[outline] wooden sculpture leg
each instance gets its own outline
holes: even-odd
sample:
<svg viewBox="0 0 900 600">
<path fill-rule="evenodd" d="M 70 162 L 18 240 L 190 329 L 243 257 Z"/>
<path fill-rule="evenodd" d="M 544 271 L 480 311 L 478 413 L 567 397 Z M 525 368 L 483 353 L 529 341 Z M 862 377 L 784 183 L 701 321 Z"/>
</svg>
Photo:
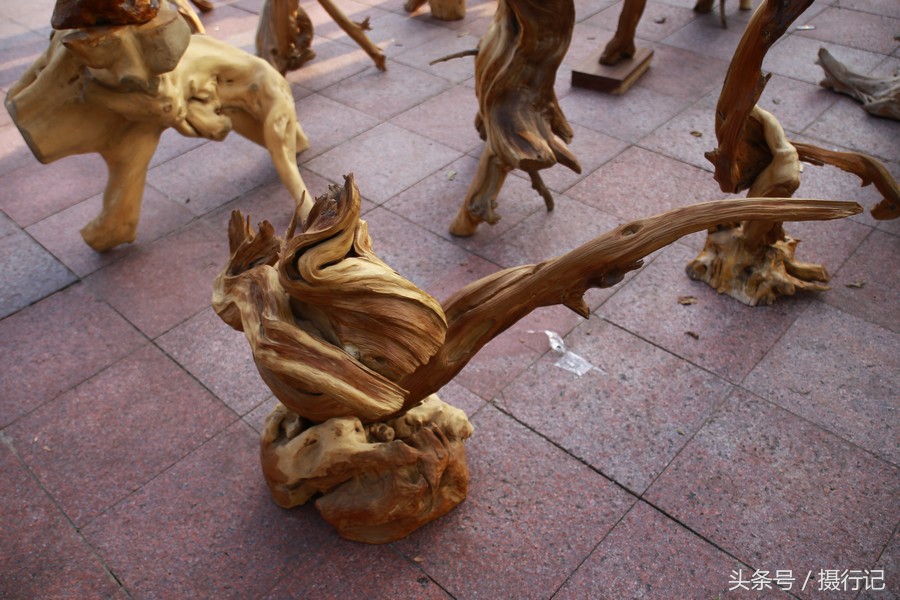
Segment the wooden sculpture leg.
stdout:
<svg viewBox="0 0 900 600">
<path fill-rule="evenodd" d="M 108 167 L 108 180 L 104 191 L 102 211 L 81 230 L 82 237 L 89 246 L 99 252 L 107 251 L 120 244 L 133 242 L 136 237 L 146 177 L 150 161 L 156 149 L 163 129 L 153 124 L 140 124 L 131 129 L 127 137 L 127 143 L 121 143 L 112 148 L 101 153 Z"/>
<path fill-rule="evenodd" d="M 608 43 L 600 57 L 599 62 L 604 65 L 614 65 L 622 60 L 633 57 L 636 51 L 634 40 L 637 27 L 646 5 L 646 0 L 625 0 L 619 19 L 617 29 L 613 37 Z"/>
<path fill-rule="evenodd" d="M 466 5 L 465 0 L 407 0 L 404 7 L 407 12 L 412 13 L 422 6 L 428 3 L 430 8 L 431 16 L 436 19 L 448 21 L 459 20 L 464 18 L 466 13 Z"/>
<path fill-rule="evenodd" d="M 495 212 L 497 198 L 509 171 L 497 158 L 487 145 L 480 158 L 478 168 L 464 200 L 449 230 L 452 235 L 463 237 L 468 237 L 474 234 L 479 223 L 486 222 L 493 224 L 499 221 L 500 217 Z"/>
<path fill-rule="evenodd" d="M 285 508 L 301 505 L 320 493 L 316 505 L 325 520 L 332 524 L 344 538 L 371 543 L 384 543 L 400 539 L 426 523 L 444 515 L 465 499 L 469 480 L 463 441 L 472 434 L 472 427 L 464 413 L 432 395 L 403 415 L 386 422 L 363 426 L 357 417 L 333 418 L 315 426 L 279 404 L 268 417 L 261 438 L 261 459 L 263 472 L 275 501 Z"/>
</svg>

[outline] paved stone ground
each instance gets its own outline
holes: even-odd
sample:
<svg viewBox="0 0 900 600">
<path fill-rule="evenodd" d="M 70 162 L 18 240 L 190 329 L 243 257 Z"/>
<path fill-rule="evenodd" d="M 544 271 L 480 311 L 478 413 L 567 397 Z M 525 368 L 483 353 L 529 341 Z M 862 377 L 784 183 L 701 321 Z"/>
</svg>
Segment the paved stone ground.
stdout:
<svg viewBox="0 0 900 600">
<path fill-rule="evenodd" d="M 896 598 L 900 590 L 900 383 L 900 221 L 878 223 L 865 214 L 839 222 L 788 225 L 802 241 L 799 257 L 825 264 L 834 275 L 832 291 L 783 299 L 772 307 L 749 308 L 685 278 L 683 267 L 703 242 L 693 235 L 653 255 L 645 267 L 616 288 L 588 295 L 594 313 L 586 322 L 562 309 L 540 310 L 491 343 L 440 395 L 468 412 L 476 430 L 467 447 L 472 478 L 469 498 L 451 514 L 392 545 L 368 546 L 341 540 L 311 506 L 282 511 L 270 499 L 258 468 L 257 433 L 274 402 L 256 373 L 245 341 L 216 318 L 209 304 L 212 279 L 227 258 L 226 221 L 233 207 L 284 227 L 292 206 L 265 151 L 234 135 L 221 144 L 166 134 L 149 173 L 139 237 L 134 244 L 99 256 L 82 243 L 77 231 L 98 209 L 106 171 L 96 154 L 39 165 L 4 112 L 0 117 L 0 587 L 1 598 L 630 598 L 800 597 L 805 598 Z M 729 29 L 721 29 L 716 15 L 694 15 L 691 0 L 650 0 L 637 36 L 657 52 L 651 69 L 627 95 L 617 98 L 569 87 L 570 70 L 609 38 L 621 6 L 609 0 L 577 0 L 578 25 L 556 85 L 584 171 L 578 176 L 558 166 L 545 175 L 558 200 L 550 215 L 523 177 L 511 177 L 499 200 L 503 221 L 463 241 L 446 230 L 473 174 L 482 146 L 472 126 L 475 105 L 471 58 L 428 67 L 430 59 L 473 46 L 490 23 L 494 2 L 473 1 L 463 22 L 441 23 L 425 13 L 407 16 L 400 0 L 340 0 L 353 18 L 371 17 L 372 37 L 389 55 L 389 71 L 381 74 L 314 2 L 304 2 L 317 25 L 316 60 L 289 77 L 312 148 L 299 157 L 303 177 L 315 194 L 355 171 L 376 251 L 400 272 L 438 297 L 499 268 L 550 258 L 626 220 L 721 196 L 702 153 L 712 148 L 714 105 L 732 52 L 750 15 L 728 2 Z M 900 176 L 900 124 L 870 117 L 852 100 L 817 87 L 822 71 L 813 63 L 820 45 L 860 72 L 887 75 L 900 69 L 900 4 L 895 0 L 819 0 L 798 22 L 816 28 L 790 32 L 769 54 L 764 67 L 773 74 L 762 100 L 794 137 L 875 154 Z M 0 91 L 5 92 L 46 45 L 52 1 L 7 0 L 0 5 Z M 260 0 L 219 1 L 203 19 L 211 35 L 251 50 Z M 853 200 L 872 208 L 878 195 L 835 169 L 807 167 L 798 196 Z M 553 330 L 597 368 L 580 377 L 557 367 L 543 330 Z M 757 572 L 768 572 L 771 590 L 728 590 Z M 847 570 L 839 591 L 819 590 Z M 696 296 L 695 305 L 678 304 L 681 295 Z"/>
</svg>

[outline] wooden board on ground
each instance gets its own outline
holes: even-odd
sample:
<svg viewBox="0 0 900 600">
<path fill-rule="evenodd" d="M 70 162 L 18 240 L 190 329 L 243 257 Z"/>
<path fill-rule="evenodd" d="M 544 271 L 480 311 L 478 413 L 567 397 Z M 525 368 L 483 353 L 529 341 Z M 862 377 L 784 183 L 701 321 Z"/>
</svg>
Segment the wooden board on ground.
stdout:
<svg viewBox="0 0 900 600">
<path fill-rule="evenodd" d="M 637 48 L 632 58 L 623 60 L 612 66 L 603 65 L 598 62 L 603 50 L 602 47 L 572 71 L 572 85 L 575 86 L 618 95 L 623 94 L 638 80 L 649 67 L 653 54 L 653 50 L 646 48 Z"/>
</svg>

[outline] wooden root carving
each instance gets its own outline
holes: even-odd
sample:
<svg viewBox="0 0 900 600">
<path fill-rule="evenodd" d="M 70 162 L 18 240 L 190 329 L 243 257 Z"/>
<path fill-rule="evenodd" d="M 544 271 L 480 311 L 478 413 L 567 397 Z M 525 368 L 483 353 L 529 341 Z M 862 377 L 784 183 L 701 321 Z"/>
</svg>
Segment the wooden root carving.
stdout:
<svg viewBox="0 0 900 600">
<path fill-rule="evenodd" d="M 855 73 L 835 58 L 824 48 L 819 48 L 817 64 L 823 67 L 825 77 L 819 85 L 848 95 L 863 104 L 863 108 L 871 114 L 896 120 L 900 120 L 900 77 L 875 78 Z"/>
<path fill-rule="evenodd" d="M 308 148 L 308 141 L 296 117 L 291 89 L 282 76 L 264 61 L 227 44 L 202 35 L 192 35 L 184 19 L 163 0 L 156 17 L 144 24 L 59 31 L 53 33 L 49 47 L 10 89 L 5 100 L 6 107 L 36 158 L 45 164 L 73 154 L 100 153 L 109 170 L 101 213 L 80 232 L 94 250 L 104 251 L 135 239 L 147 169 L 163 131 L 170 126 L 185 136 L 222 140 L 233 130 L 267 149 L 281 179 L 305 215 L 313 205 L 296 165 L 296 154 Z"/>
<path fill-rule="evenodd" d="M 299 210 L 283 240 L 265 220 L 256 232 L 237 210 L 229 225 L 230 260 L 215 281 L 212 305 L 228 325 L 245 333 L 261 377 L 281 403 L 268 420 L 261 444 L 262 466 L 275 500 L 284 507 L 303 503 L 321 493 L 317 506 L 345 537 L 374 543 L 397 539 L 428 520 L 444 514 L 465 497 L 467 480 L 462 443 L 472 431 L 464 415 L 437 400 L 433 394 L 451 380 L 484 345 L 538 307 L 563 304 L 586 318 L 590 311 L 582 296 L 589 288 L 614 286 L 648 254 L 692 232 L 738 221 L 806 220 L 840 218 L 860 212 L 858 204 L 809 200 L 751 199 L 698 204 L 623 225 L 562 256 L 541 263 L 505 269 L 462 288 L 442 305 L 391 269 L 374 255 L 365 222 L 359 219 L 360 197 L 351 175 L 342 188 L 335 186 L 318 200 L 298 234 Z"/>
<path fill-rule="evenodd" d="M 455 236 L 471 236 L 481 222 L 495 223 L 500 219 L 495 210 L 497 197 L 508 173 L 515 168 L 529 173 L 534 189 L 544 198 L 548 211 L 553 209 L 552 195 L 540 178 L 539 171 L 560 163 L 580 174 L 581 168 L 576 158 L 566 145 L 572 139 L 572 131 L 560 108 L 553 88 L 557 72 L 571 40 L 575 14 L 572 0 L 545 2 L 534 0 L 500 0 L 492 25 L 480 42 L 476 62 L 476 94 L 480 103 L 475 125 L 485 144 L 475 177 L 449 231 Z"/>
<path fill-rule="evenodd" d="M 317 55 L 311 48 L 313 37 L 313 25 L 307 13 L 300 6 L 298 0 L 265 0 L 261 9 L 256 38 L 256 47 L 257 55 L 267 61 L 283 75 L 289 71 L 297 69 Z"/>
<path fill-rule="evenodd" d="M 885 169 L 873 158 L 861 154 L 830 152 L 810 145 L 790 143 L 775 116 L 758 107 L 757 102 L 768 80 L 761 70 L 762 62 L 768 50 L 804 10 L 811 4 L 812 0 L 765 0 L 756 11 L 747 26 L 730 65 L 716 109 L 716 132 L 718 147 L 705 155 L 715 167 L 715 178 L 723 191 L 734 193 L 749 189 L 748 197 L 783 197 L 792 195 L 800 184 L 801 160 L 819 164 L 831 164 L 859 175 L 864 185 L 873 182 L 886 197 L 875 210 L 879 215 L 896 214 L 898 193 L 896 184 Z M 749 305 L 770 304 L 780 295 L 790 295 L 799 290 L 826 290 L 829 274 L 823 266 L 797 261 L 794 256 L 798 241 L 787 235 L 780 221 L 734 223 L 725 228 L 710 231 L 703 252 L 685 268 L 690 277 L 705 281 L 721 293 L 725 293 Z"/>
</svg>

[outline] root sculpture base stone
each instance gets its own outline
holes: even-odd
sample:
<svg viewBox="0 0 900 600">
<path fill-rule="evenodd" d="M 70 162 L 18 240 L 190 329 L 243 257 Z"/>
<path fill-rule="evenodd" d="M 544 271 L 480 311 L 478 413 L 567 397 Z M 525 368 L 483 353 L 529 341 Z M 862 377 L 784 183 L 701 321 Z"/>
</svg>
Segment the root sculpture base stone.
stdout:
<svg viewBox="0 0 900 600">
<path fill-rule="evenodd" d="M 315 426 L 280 403 L 268 417 L 261 438 L 262 469 L 275 501 L 285 508 L 301 505 L 318 495 L 315 504 L 325 520 L 334 526 L 343 538 L 370 543 L 386 543 L 402 538 L 423 525 L 446 514 L 466 498 L 469 480 L 464 442 L 472 434 L 472 427 L 464 413 L 431 395 L 401 416 L 376 424 L 364 425 L 357 417 L 336 417 Z"/>
</svg>

